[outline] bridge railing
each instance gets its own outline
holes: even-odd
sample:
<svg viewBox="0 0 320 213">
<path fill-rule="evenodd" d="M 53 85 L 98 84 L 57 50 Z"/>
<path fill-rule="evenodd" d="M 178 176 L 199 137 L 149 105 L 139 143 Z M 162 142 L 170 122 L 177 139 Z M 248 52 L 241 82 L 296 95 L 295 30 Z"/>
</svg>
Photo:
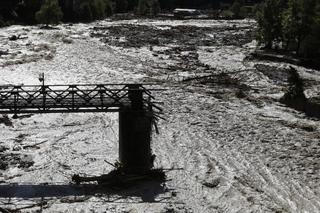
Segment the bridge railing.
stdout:
<svg viewBox="0 0 320 213">
<path fill-rule="evenodd" d="M 34 85 L 26 86 L 22 85 L 16 86 L 0 86 L 0 113 L 18 114 L 21 113 L 45 113 L 68 112 L 102 112 L 119 111 L 124 108 L 129 108 L 135 110 L 147 110 L 152 108 L 161 109 L 152 102 L 154 98 L 151 93 L 151 90 L 140 84 L 97 84 L 75 85 Z"/>
</svg>

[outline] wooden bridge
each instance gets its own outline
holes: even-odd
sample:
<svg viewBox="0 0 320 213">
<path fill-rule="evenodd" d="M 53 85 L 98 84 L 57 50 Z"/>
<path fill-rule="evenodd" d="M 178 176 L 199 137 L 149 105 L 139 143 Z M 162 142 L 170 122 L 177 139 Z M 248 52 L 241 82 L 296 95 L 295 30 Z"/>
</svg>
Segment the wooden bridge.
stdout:
<svg viewBox="0 0 320 213">
<path fill-rule="evenodd" d="M 77 85 L 46 85 L 36 85 L 26 86 L 22 85 L 12 86 L 0 86 L 0 114 L 13 114 L 15 115 L 23 113 L 69 113 L 92 112 L 119 112 L 119 159 L 123 169 L 129 173 L 133 173 L 142 172 L 150 169 L 153 165 L 150 145 L 152 124 L 154 124 L 161 109 L 154 102 L 154 98 L 151 93 L 154 89 L 146 89 L 148 85 L 136 84 L 99 84 Z"/>
</svg>

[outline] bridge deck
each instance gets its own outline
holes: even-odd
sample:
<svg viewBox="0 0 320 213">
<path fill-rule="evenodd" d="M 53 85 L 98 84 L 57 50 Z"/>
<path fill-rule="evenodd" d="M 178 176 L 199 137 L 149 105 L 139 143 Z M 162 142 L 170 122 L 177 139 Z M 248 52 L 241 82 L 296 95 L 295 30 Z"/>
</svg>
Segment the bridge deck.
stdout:
<svg viewBox="0 0 320 213">
<path fill-rule="evenodd" d="M 145 89 L 142 85 L 136 84 L 125 84 L 110 85 L 104 84 L 106 85 L 58 85 L 50 86 L 46 85 L 38 86 L 0 86 L 0 113 L 16 114 L 23 113 L 46 113 L 69 112 L 110 112 L 119 111 L 124 108 L 143 109 L 152 105 L 151 99 L 153 98 L 149 90 Z"/>
</svg>

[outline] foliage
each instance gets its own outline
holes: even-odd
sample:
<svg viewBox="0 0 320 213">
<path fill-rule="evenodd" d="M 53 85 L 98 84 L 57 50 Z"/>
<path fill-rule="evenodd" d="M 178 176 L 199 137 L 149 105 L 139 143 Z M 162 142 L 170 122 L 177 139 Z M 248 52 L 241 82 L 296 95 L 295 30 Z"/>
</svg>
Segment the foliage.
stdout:
<svg viewBox="0 0 320 213">
<path fill-rule="evenodd" d="M 151 0 L 139 0 L 138 5 L 138 14 L 141 15 L 147 15 L 149 10 L 149 1 Z"/>
<path fill-rule="evenodd" d="M 263 5 L 261 9 L 257 13 L 257 21 L 259 26 L 258 31 L 258 40 L 266 45 L 266 48 L 272 48 L 273 44 L 274 41 L 278 41 L 281 40 L 282 36 L 282 19 L 281 0 L 267 0 Z"/>
<path fill-rule="evenodd" d="M 291 42 L 294 42 L 295 44 L 297 54 L 299 54 L 302 42 L 311 34 L 314 24 L 315 12 L 316 0 L 289 0 L 288 7 L 283 13 L 283 20 L 284 38 L 288 44 L 287 48 Z"/>
<path fill-rule="evenodd" d="M 160 11 L 161 10 L 160 8 L 160 4 L 158 0 L 152 0 L 150 4 L 150 8 L 149 13 L 151 16 L 157 15 Z"/>
<path fill-rule="evenodd" d="M 175 5 L 175 1 L 171 0 L 160 0 L 159 3 L 160 3 L 160 7 L 165 9 L 169 9 L 171 10 L 175 8 L 176 7 L 178 6 Z"/>
<path fill-rule="evenodd" d="M 235 17 L 238 18 L 240 17 L 240 12 L 242 5 L 240 1 L 239 0 L 235 0 L 230 9 L 230 11 L 232 11 Z"/>
<path fill-rule="evenodd" d="M 118 13 L 123 13 L 128 11 L 129 4 L 128 0 L 115 0 L 115 12 Z"/>
<path fill-rule="evenodd" d="M 0 27 L 4 27 L 5 26 L 5 22 L 4 22 L 2 17 L 1 16 L 0 14 Z"/>
<path fill-rule="evenodd" d="M 105 17 L 106 16 L 111 16 L 113 13 L 114 12 L 113 7 L 111 0 L 103 0 L 104 4 Z"/>
<path fill-rule="evenodd" d="M 141 15 L 148 15 L 152 16 L 157 15 L 160 11 L 160 5 L 158 0 L 139 0 L 138 5 L 138 14 Z"/>
<path fill-rule="evenodd" d="M 43 4 L 40 9 L 36 14 L 36 16 L 35 16 L 38 23 L 42 23 L 47 25 L 50 24 L 56 24 L 62 19 L 63 15 L 63 14 L 57 0 L 46 0 Z"/>
<path fill-rule="evenodd" d="M 93 18 L 92 9 L 89 1 L 85 1 L 87 2 L 82 2 L 80 5 L 78 13 L 77 11 L 78 15 L 78 18 L 82 21 L 86 21 L 88 22 L 93 20 Z"/>
<path fill-rule="evenodd" d="M 20 17 L 23 22 L 28 24 L 32 24 L 36 23 L 35 16 L 36 12 L 39 11 L 43 3 L 43 0 L 24 0 L 22 5 L 20 5 L 17 11 Z"/>
<path fill-rule="evenodd" d="M 277 44 L 287 51 L 295 51 L 297 55 L 307 58 L 320 57 L 320 40 L 319 36 L 320 30 L 320 2 L 317 0 L 288 0 L 288 2 L 281 0 L 267 0 L 258 11 L 257 15 L 258 27 L 258 38 L 260 42 L 265 44 L 267 48 L 273 48 L 273 44 Z"/>
<path fill-rule="evenodd" d="M 128 4 L 127 9 L 129 11 L 133 11 L 137 8 L 138 2 L 140 0 L 127 0 Z"/>
<path fill-rule="evenodd" d="M 224 10 L 220 13 L 220 17 L 227 19 L 232 19 L 234 17 L 234 13 L 232 11 L 228 10 Z"/>
<path fill-rule="evenodd" d="M 153 16 L 160 12 L 160 8 L 166 11 L 171 11 L 176 8 L 195 8 L 208 10 L 209 9 L 219 9 L 222 2 L 228 3 L 232 0 L 156 0 L 58 0 L 59 4 L 63 13 L 63 21 L 90 21 L 103 18 L 112 15 L 113 12 L 130 12 L 134 11 L 141 15 Z M 2 22 L 7 23 L 8 21 L 12 21 L 20 23 L 35 24 L 37 21 L 35 15 L 46 1 L 47 0 L 0 0 L 0 13 L 2 16 Z M 233 6 L 234 14 L 241 16 L 247 16 L 246 8 L 241 7 L 239 10 L 238 3 L 243 4 L 244 0 L 236 0 Z M 18 18 L 11 16 L 11 12 L 16 13 Z M 252 4 L 263 0 L 251 0 Z"/>
<path fill-rule="evenodd" d="M 79 20 L 88 22 L 93 20 L 105 18 L 107 16 L 108 16 L 112 15 L 113 11 L 112 4 L 110 0 L 81 0 L 80 3 L 78 12 L 77 10 L 73 11 L 78 14 L 78 16 L 77 14 Z"/>
<path fill-rule="evenodd" d="M 304 57 L 310 58 L 314 58 L 317 57 L 319 61 L 320 59 L 320 14 L 320 1 L 316 7 L 315 14 L 312 26 L 311 31 L 304 40 L 301 45 L 301 53 L 302 53 Z"/>
<path fill-rule="evenodd" d="M 243 18 L 250 17 L 252 18 L 253 16 L 254 13 L 255 15 L 254 10 L 255 8 L 252 6 L 243 6 L 240 8 L 240 12 L 239 17 Z"/>
</svg>

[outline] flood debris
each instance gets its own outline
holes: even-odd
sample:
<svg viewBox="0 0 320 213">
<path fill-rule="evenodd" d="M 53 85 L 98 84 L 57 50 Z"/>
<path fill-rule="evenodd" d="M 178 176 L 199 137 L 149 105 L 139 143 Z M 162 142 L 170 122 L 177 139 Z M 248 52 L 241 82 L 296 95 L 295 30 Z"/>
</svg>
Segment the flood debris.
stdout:
<svg viewBox="0 0 320 213">
<path fill-rule="evenodd" d="M 3 55 L 8 55 L 9 53 L 9 51 L 7 50 L 0 50 L 0 57 Z"/>
<path fill-rule="evenodd" d="M 15 41 L 19 39 L 20 39 L 20 35 L 13 35 L 8 38 L 10 41 Z"/>
<path fill-rule="evenodd" d="M 182 81 L 185 81 L 183 82 L 193 81 L 197 81 L 201 84 L 214 85 L 223 85 L 227 87 L 239 88 L 246 89 L 250 89 L 250 86 L 243 84 L 237 79 L 232 77 L 230 74 L 226 73 L 220 73 L 218 74 L 214 74 L 206 76 L 194 77 L 188 78 Z"/>
<path fill-rule="evenodd" d="M 0 118 L 0 125 L 2 123 L 3 124 L 10 127 L 13 127 L 13 122 L 11 120 L 8 115 L 1 115 Z"/>
<path fill-rule="evenodd" d="M 212 45 L 216 42 L 210 38 L 206 33 L 210 32 L 212 29 L 204 27 L 202 28 L 194 26 L 173 26 L 168 28 L 155 27 L 151 26 L 141 25 L 125 24 L 127 25 L 114 26 L 110 26 L 94 27 L 90 36 L 100 38 L 103 42 L 117 46 L 129 48 L 134 47 L 138 48 L 143 47 L 147 45 L 158 46 L 165 46 L 169 44 L 176 44 L 193 45 L 197 44 L 208 45 Z"/>
<path fill-rule="evenodd" d="M 209 27 L 202 27 L 189 25 L 165 26 L 152 26 L 132 24 L 121 24 L 123 25 L 103 26 L 97 26 L 92 28 L 91 37 L 100 38 L 105 43 L 111 45 L 128 48 L 140 48 L 146 46 L 158 46 L 179 45 L 188 46 L 192 45 L 203 46 L 209 46 L 216 45 L 223 42 L 226 45 L 231 45 L 240 46 L 250 42 L 252 37 L 250 28 L 240 28 L 247 36 L 237 33 L 239 29 L 235 27 L 219 27 L 215 28 Z M 219 33 L 224 33 L 224 37 L 220 37 Z"/>
<path fill-rule="evenodd" d="M 27 169 L 33 166 L 34 162 L 31 156 L 27 155 L 23 155 L 11 152 L 12 151 L 8 151 L 4 152 L 0 152 L 0 170 L 5 170 L 9 168 L 10 167 L 17 167 L 23 169 Z"/>
<path fill-rule="evenodd" d="M 205 186 L 209 188 L 215 188 L 219 186 L 221 182 L 221 178 L 216 178 L 211 181 L 205 181 L 201 184 L 204 186 Z"/>
<path fill-rule="evenodd" d="M 39 145 L 40 145 L 47 142 L 49 140 L 45 140 L 43 141 L 42 141 L 38 143 L 25 145 L 21 148 L 26 149 L 33 148 L 36 149 L 40 149 Z"/>
<path fill-rule="evenodd" d="M 36 207 L 40 207 L 40 211 L 34 211 L 37 212 L 42 212 L 42 209 L 48 207 L 48 204 L 50 204 L 46 201 L 40 201 L 42 202 L 38 202 L 34 204 L 28 205 L 22 206 L 24 207 L 12 208 L 4 208 L 0 207 L 0 212 L 3 213 L 16 213 L 21 212 L 28 209 L 32 209 Z"/>
<path fill-rule="evenodd" d="M 260 72 L 264 75 L 266 76 L 276 84 L 282 86 L 283 86 L 286 84 L 290 74 L 290 69 L 286 68 L 277 67 L 265 64 L 261 64 L 259 63 L 254 65 L 255 69 Z"/>
<path fill-rule="evenodd" d="M 109 173 L 104 175 L 98 176 L 86 177 L 82 177 L 78 175 L 73 175 L 72 177 L 72 181 L 77 184 L 80 184 L 86 182 L 96 182 L 100 185 L 111 187 L 122 188 L 120 189 L 135 185 L 138 183 L 143 182 L 150 181 L 165 182 L 166 180 L 166 176 L 164 170 L 160 169 L 151 169 L 151 170 L 139 173 L 127 173 L 125 172 L 120 168 L 113 170 Z"/>
</svg>

